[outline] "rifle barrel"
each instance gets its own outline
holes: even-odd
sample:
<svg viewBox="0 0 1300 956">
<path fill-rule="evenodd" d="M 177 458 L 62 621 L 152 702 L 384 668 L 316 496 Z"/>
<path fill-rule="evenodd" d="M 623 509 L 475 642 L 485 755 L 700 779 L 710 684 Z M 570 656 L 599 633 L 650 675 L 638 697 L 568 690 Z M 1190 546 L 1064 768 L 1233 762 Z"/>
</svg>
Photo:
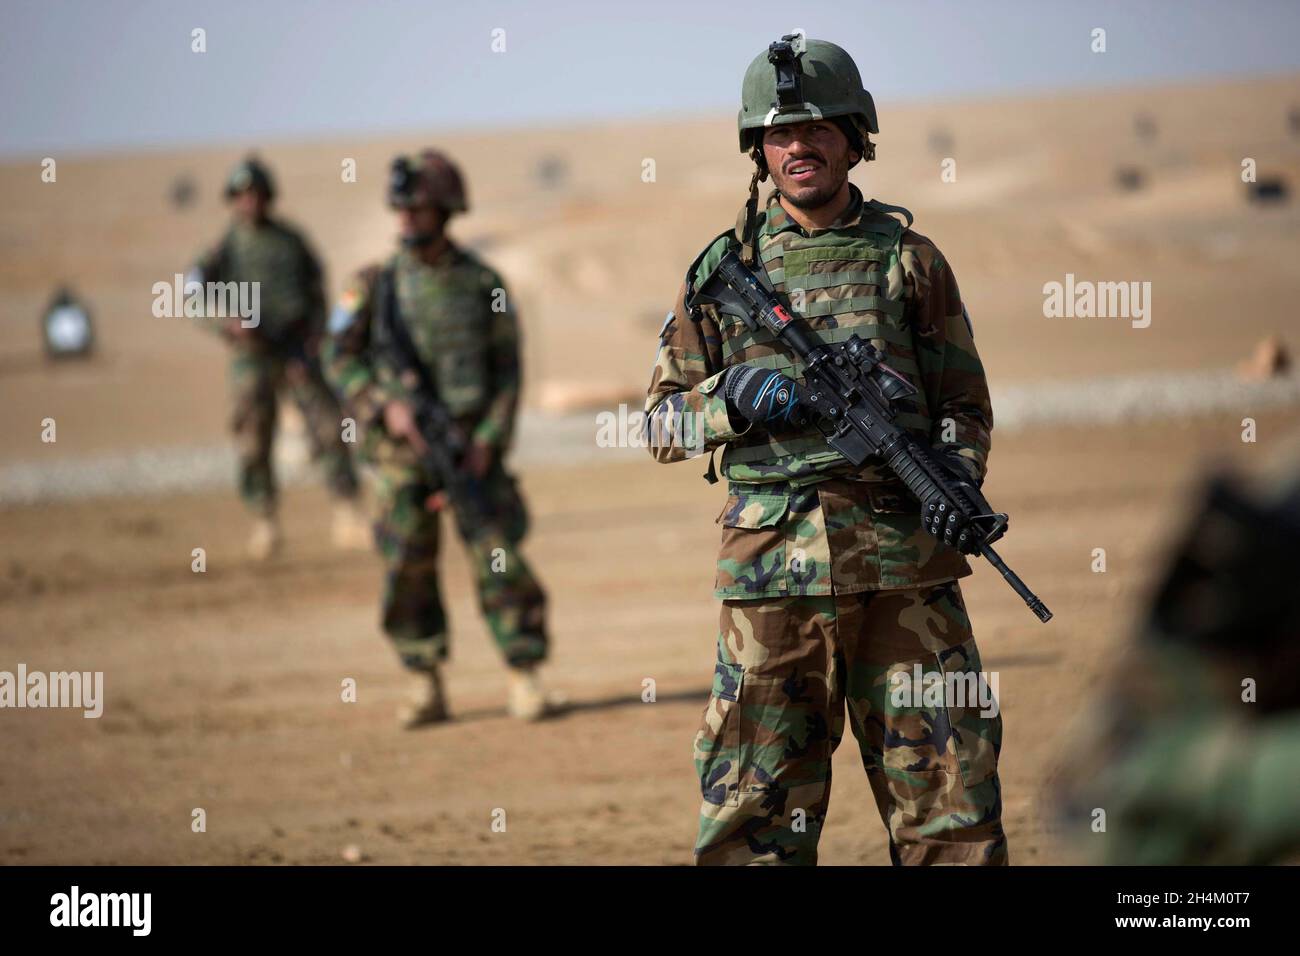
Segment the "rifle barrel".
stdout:
<svg viewBox="0 0 1300 956">
<path fill-rule="evenodd" d="M 980 553 L 992 566 L 998 570 L 1010 585 L 1040 620 L 1045 623 L 1051 620 L 1053 614 L 1046 606 L 1003 561 L 994 549 L 988 545 L 981 545 L 979 549 Z"/>
</svg>

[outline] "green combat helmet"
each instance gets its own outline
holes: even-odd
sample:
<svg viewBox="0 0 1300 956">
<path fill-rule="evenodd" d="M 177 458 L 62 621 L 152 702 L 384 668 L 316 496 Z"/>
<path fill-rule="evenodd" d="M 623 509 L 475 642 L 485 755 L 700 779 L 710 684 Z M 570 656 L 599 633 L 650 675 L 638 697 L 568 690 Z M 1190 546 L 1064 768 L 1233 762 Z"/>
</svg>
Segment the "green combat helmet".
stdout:
<svg viewBox="0 0 1300 956">
<path fill-rule="evenodd" d="M 799 34 L 790 34 L 769 45 L 767 52 L 757 56 L 747 68 L 742 87 L 742 104 L 738 115 L 739 147 L 742 152 L 750 151 L 759 145 L 760 136 L 755 132 L 771 126 L 845 117 L 858 122 L 870 133 L 879 133 L 872 95 L 864 89 L 858 68 L 848 53 L 835 44 L 819 40 L 808 40 Z"/>
<path fill-rule="evenodd" d="M 249 156 L 240 162 L 229 175 L 225 188 L 225 197 L 229 199 L 248 190 L 257 190 L 269 201 L 275 197 L 274 183 L 268 168 L 254 156 Z"/>
<path fill-rule="evenodd" d="M 834 121 L 865 162 L 874 159 L 875 149 L 867 134 L 879 132 L 872 94 L 864 89 L 859 70 L 851 57 L 842 47 L 826 41 L 808 39 L 797 33 L 784 36 L 753 59 L 745 73 L 741 94 L 742 103 L 737 118 L 740 151 L 749 153 L 756 165 L 742 235 L 745 260 L 752 261 L 752 230 L 758 202 L 758 183 L 767 179 L 768 172 L 761 148 L 763 130 L 771 126 L 823 120 Z"/>
<path fill-rule="evenodd" d="M 390 172 L 388 199 L 392 208 L 410 208 L 433 204 L 449 214 L 467 212 L 468 204 L 463 178 L 454 163 L 444 154 L 432 149 L 426 149 L 416 155 L 400 155 L 393 161 Z"/>
</svg>

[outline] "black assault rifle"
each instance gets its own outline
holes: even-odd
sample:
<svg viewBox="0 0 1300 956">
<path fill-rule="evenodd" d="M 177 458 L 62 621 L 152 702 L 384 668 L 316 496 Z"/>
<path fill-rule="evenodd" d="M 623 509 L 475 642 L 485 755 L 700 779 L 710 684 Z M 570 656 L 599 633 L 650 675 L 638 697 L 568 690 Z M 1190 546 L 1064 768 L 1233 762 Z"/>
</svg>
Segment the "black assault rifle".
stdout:
<svg viewBox="0 0 1300 956">
<path fill-rule="evenodd" d="M 823 344 L 803 318 L 791 314 L 767 284 L 745 266 L 733 250 L 728 252 L 688 303 L 692 308 L 702 301 L 742 320 L 753 332 L 764 327 L 803 361 L 808 404 L 827 444 L 853 465 L 862 466 L 872 458 L 880 458 L 922 503 L 938 495 L 980 535 L 977 551 L 995 567 L 1041 621 L 1048 622 L 1053 614 L 1000 558 L 990 545 L 1004 534 L 1008 515 L 984 510 L 956 486 L 948 470 L 893 421 L 898 410 L 895 404 L 916 394 L 916 390 L 904 377 L 884 363 L 882 353 L 856 335 L 841 344 Z"/>
</svg>

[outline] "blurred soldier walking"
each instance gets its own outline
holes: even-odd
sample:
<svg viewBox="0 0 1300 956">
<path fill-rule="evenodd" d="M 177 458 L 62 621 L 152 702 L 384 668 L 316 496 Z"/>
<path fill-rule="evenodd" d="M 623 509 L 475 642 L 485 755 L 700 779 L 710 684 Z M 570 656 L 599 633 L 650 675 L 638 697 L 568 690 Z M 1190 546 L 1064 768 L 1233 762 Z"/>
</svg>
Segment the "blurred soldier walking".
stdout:
<svg viewBox="0 0 1300 956">
<path fill-rule="evenodd" d="M 277 515 L 277 490 L 271 455 L 277 422 L 277 395 L 286 389 L 301 411 L 307 425 L 312 457 L 323 466 L 327 483 L 336 500 L 333 528 L 334 543 L 341 547 L 365 547 L 366 521 L 358 506 L 358 484 L 347 443 L 343 439 L 343 414 L 320 369 L 319 351 L 325 316 L 323 274 L 318 260 L 299 232 L 269 215 L 275 191 L 269 171 L 252 156 L 234 167 L 224 191 L 233 213 L 233 223 L 219 244 L 201 257 L 187 278 L 203 283 L 258 283 L 260 311 L 256 323 L 230 318 L 214 325 L 232 348 L 230 376 L 234 408 L 232 427 L 236 437 L 241 497 L 256 519 L 248 548 L 252 558 L 267 559 L 279 548 L 281 538 Z"/>
<path fill-rule="evenodd" d="M 735 230 L 721 234 L 693 264 L 664 326 L 646 404 L 650 451 L 662 463 L 721 448 L 729 495 L 718 519 L 723 529 L 715 592 L 723 602 L 712 693 L 694 747 L 703 800 L 695 853 L 698 864 L 814 863 L 829 801 L 832 754 L 842 737 L 846 709 L 897 864 L 1006 864 L 997 766 L 1002 723 L 994 707 L 895 698 L 900 678 L 919 669 L 929 677 L 978 679 L 981 663 L 957 579 L 971 573 L 964 556 L 948 543 L 961 540 L 961 527 L 936 521 L 934 503 L 919 504 L 882 464 L 858 472 L 830 448 L 801 408 L 800 364 L 768 333 L 692 298 L 729 248 L 766 271 L 774 287 L 827 343 L 866 338 L 919 390 L 915 409 L 897 419 L 948 463 L 955 481 L 980 485 L 987 467 L 992 417 L 985 377 L 953 272 L 936 245 L 909 228 L 913 217 L 903 208 L 865 199 L 846 177 L 853 164 L 874 158 L 875 107 L 849 54 L 832 44 L 791 35 L 754 59 L 744 77 L 738 141 L 758 166 Z M 759 210 L 758 183 L 770 175 L 777 187 Z"/>
<path fill-rule="evenodd" d="M 325 352 L 328 376 L 363 431 L 363 453 L 373 466 L 379 515 L 375 530 L 376 543 L 387 567 L 381 622 L 406 667 L 425 675 L 420 704 L 407 717 L 411 727 L 449 718 L 439 664 L 448 657 L 448 624 L 439 592 L 437 561 L 439 541 L 440 480 L 421 465 L 420 452 L 427 446 L 413 407 L 421 384 L 404 375 L 393 349 L 397 335 L 410 343 L 436 396 L 420 396 L 440 403 L 467 438 L 467 450 L 458 464 L 493 517 L 461 516 L 473 527 L 465 545 L 474 568 L 482 613 L 509 669 L 509 711 L 516 717 L 535 720 L 549 713 L 555 702 L 542 690 L 536 667 L 546 658 L 545 594 L 518 549 L 529 523 L 523 500 L 502 462 L 513 433 L 521 382 L 518 321 L 499 275 L 455 244 L 445 232 L 450 217 L 468 209 L 460 171 L 441 153 L 428 151 L 394 160 L 388 198 L 401 222 L 401 249 L 384 263 L 361 271 L 331 315 Z"/>
</svg>

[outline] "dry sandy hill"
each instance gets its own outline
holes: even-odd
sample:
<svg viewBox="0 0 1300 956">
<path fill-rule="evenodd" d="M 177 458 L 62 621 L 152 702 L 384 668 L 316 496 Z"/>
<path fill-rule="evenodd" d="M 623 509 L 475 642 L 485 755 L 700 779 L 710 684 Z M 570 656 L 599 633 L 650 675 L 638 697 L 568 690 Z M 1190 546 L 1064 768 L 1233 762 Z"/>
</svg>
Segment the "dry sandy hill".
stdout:
<svg viewBox="0 0 1300 956">
<path fill-rule="evenodd" d="M 1298 295 L 1296 204 L 1264 209 L 1247 204 L 1240 174 L 1243 157 L 1255 158 L 1260 174 L 1298 179 L 1300 140 L 1288 137 L 1285 112 L 1294 99 L 1295 76 L 1232 84 L 896 107 L 883 103 L 879 161 L 853 174 L 867 194 L 912 208 L 918 230 L 938 242 L 956 269 L 992 382 L 1000 384 L 1230 364 L 1265 333 L 1292 328 Z M 575 387 L 634 396 L 643 390 L 658 330 L 688 263 L 704 242 L 732 223 L 746 195 L 747 161 L 734 150 L 734 127 L 728 116 L 557 130 L 414 136 L 400 140 L 268 145 L 260 149 L 280 179 L 283 215 L 303 226 L 325 256 L 332 287 L 392 247 L 393 223 L 381 200 L 388 160 L 395 152 L 432 142 L 450 151 L 466 168 L 473 209 L 455 231 L 502 270 L 526 322 L 528 403 L 552 405 Z M 227 148 L 59 158 L 57 183 L 41 183 L 36 160 L 0 166 L 0 283 L 5 291 L 0 344 L 1 461 L 127 447 L 220 441 L 226 416 L 221 349 L 188 320 L 151 317 L 152 285 L 183 269 L 224 227 L 219 185 L 248 143 Z M 1122 320 L 1044 319 L 1042 286 L 1069 273 L 1080 279 L 1152 282 L 1152 326 L 1135 330 Z M 50 370 L 39 356 L 35 321 L 58 280 L 70 280 L 94 306 L 101 323 L 102 356 L 93 364 Z M 200 187 L 195 205 L 178 211 L 167 202 L 171 183 L 184 174 Z M 41 448 L 33 423 L 48 414 L 75 440 Z M 1140 167 L 1147 186 L 1133 193 L 1116 188 L 1116 169 Z M 1133 121 L 1140 112 L 1156 120 L 1155 140 L 1139 140 Z M 560 184 L 545 188 L 537 171 L 547 161 L 563 172 Z M 358 182 L 341 182 L 341 163 L 356 159 Z M 944 157 L 956 159 L 956 182 L 939 178 Z M 642 181 L 646 159 L 654 160 L 654 182 Z"/>
</svg>

